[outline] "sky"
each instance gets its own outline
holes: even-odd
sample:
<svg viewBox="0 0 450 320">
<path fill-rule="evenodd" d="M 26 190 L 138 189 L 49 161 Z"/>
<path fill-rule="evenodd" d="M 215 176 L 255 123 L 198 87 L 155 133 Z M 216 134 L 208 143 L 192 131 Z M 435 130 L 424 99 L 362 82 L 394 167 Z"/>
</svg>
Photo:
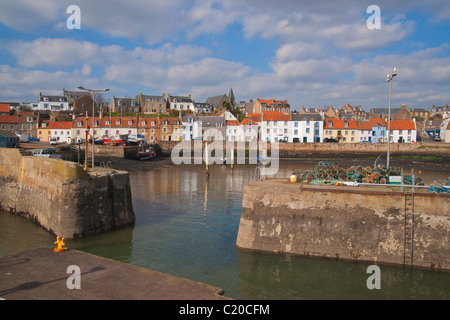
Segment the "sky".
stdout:
<svg viewBox="0 0 450 320">
<path fill-rule="evenodd" d="M 104 98 L 137 96 L 141 92 L 147 95 L 190 95 L 198 102 L 204 102 L 208 97 L 228 93 L 232 87 L 237 101 L 246 101 L 257 98 L 287 100 L 294 110 L 302 107 L 360 105 L 365 109 L 388 107 L 390 89 L 386 77 L 397 67 L 397 74 L 392 83 L 392 107 L 398 108 L 402 103 L 417 109 L 450 103 L 450 0 L 419 1 L 415 0 L 351 0 L 329 1 L 277 0 L 72 0 L 0 0 L 0 101 L 17 102 L 37 102 L 40 92 L 47 95 L 62 95 L 62 90 L 76 90 L 77 86 L 96 89 L 111 89 Z M 72 4 L 78 6 L 79 12 L 68 10 Z M 368 10 L 374 4 L 380 11 Z"/>
</svg>

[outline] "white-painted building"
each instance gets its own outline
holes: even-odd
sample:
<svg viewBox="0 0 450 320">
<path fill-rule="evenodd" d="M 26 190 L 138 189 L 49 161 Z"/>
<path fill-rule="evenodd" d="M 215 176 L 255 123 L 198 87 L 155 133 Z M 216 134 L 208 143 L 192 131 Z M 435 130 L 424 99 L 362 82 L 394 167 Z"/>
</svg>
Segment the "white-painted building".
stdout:
<svg viewBox="0 0 450 320">
<path fill-rule="evenodd" d="M 56 96 L 42 95 L 42 93 L 40 93 L 40 95 L 38 103 L 32 103 L 29 105 L 32 111 L 47 111 L 51 112 L 62 111 L 71 111 L 72 109 L 69 105 L 69 103 L 66 97 L 62 96 Z"/>
<path fill-rule="evenodd" d="M 195 106 L 194 102 L 191 98 L 191 95 L 187 96 L 171 96 L 169 93 L 168 97 L 169 105 L 170 110 L 176 110 L 180 111 L 187 110 L 195 111 Z"/>
<path fill-rule="evenodd" d="M 57 121 L 53 123 L 53 126 L 51 132 L 51 137 L 56 139 L 59 143 L 66 142 L 72 137 L 72 122 L 61 122 Z"/>
<path fill-rule="evenodd" d="M 288 142 L 305 142 L 309 143 L 318 142 L 316 143 L 323 142 L 323 122 L 322 117 L 318 114 L 293 114 L 291 117 L 291 121 L 289 121 L 288 138 Z"/>
<path fill-rule="evenodd" d="M 272 142 L 288 141 L 289 135 L 289 129 L 290 115 L 275 111 L 263 111 L 261 125 L 260 123 L 261 140 L 265 141 Z"/>
<path fill-rule="evenodd" d="M 372 122 L 370 121 L 365 120 L 363 121 L 356 121 L 357 129 L 358 129 L 357 134 L 357 142 L 360 143 L 368 143 L 372 142 Z"/>
<path fill-rule="evenodd" d="M 409 143 L 416 142 L 417 131 L 416 126 L 415 119 L 411 120 L 390 120 L 391 130 L 391 143 Z"/>
<path fill-rule="evenodd" d="M 196 116 L 193 114 L 186 114 L 188 115 L 184 115 L 181 117 L 182 123 L 182 140 L 185 141 L 190 141 L 194 139 L 194 124 L 196 120 Z"/>
</svg>

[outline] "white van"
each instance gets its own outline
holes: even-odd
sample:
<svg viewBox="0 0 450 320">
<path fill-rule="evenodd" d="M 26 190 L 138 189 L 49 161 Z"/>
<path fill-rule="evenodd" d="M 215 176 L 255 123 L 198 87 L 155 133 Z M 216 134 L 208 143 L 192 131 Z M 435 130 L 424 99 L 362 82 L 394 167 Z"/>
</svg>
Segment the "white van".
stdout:
<svg viewBox="0 0 450 320">
<path fill-rule="evenodd" d="M 25 143 L 29 142 L 28 136 L 24 134 L 16 133 L 16 134 L 19 138 L 20 142 L 25 142 Z"/>
</svg>

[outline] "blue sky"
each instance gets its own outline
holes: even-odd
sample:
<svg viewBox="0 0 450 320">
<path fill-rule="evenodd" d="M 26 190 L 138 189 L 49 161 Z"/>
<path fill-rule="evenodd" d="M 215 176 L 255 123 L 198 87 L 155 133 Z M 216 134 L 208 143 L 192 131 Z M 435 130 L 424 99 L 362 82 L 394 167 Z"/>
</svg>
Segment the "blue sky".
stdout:
<svg viewBox="0 0 450 320">
<path fill-rule="evenodd" d="M 40 92 L 47 94 L 62 94 L 62 88 L 73 90 L 79 85 L 96 89 L 110 88 L 109 98 L 114 94 L 121 97 L 149 94 L 191 95 L 197 101 L 203 102 L 209 96 L 227 93 L 232 86 L 237 100 L 261 98 L 287 99 L 293 108 L 322 106 L 362 105 L 367 111 L 372 107 L 387 107 L 389 88 L 385 78 L 395 66 L 399 72 L 393 83 L 392 103 L 394 107 L 406 104 L 415 108 L 450 103 L 450 4 L 449 0 L 421 1 L 367 1 L 355 0 L 333 1 L 274 0 L 133 0 L 127 1 L 1 0 L 0 8 L 0 101 L 36 102 Z M 67 29 L 67 7 L 74 4 L 80 7 L 81 30 Z M 381 29 L 370 30 L 366 24 L 368 17 L 367 8 L 375 3 L 381 10 Z"/>
</svg>

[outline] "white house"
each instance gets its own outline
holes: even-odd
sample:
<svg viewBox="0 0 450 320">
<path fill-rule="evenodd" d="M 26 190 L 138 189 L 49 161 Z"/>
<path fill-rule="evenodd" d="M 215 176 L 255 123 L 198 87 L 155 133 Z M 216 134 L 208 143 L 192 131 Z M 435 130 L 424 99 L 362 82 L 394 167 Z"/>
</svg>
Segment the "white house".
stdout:
<svg viewBox="0 0 450 320">
<path fill-rule="evenodd" d="M 227 120 L 226 123 L 226 141 L 245 141 L 244 130 L 243 126 L 241 126 L 237 120 Z"/>
<path fill-rule="evenodd" d="M 323 122 L 322 118 L 320 114 L 292 114 L 290 122 L 289 120 L 288 139 L 289 142 L 306 142 L 310 143 L 317 142 L 323 142 Z"/>
<path fill-rule="evenodd" d="M 260 127 L 261 135 L 261 140 L 271 142 L 288 141 L 289 133 L 289 129 L 290 115 L 275 111 L 263 111 L 262 115 L 262 119 Z"/>
<path fill-rule="evenodd" d="M 390 120 L 391 131 L 391 135 L 390 133 L 392 143 L 409 143 L 416 142 L 417 131 L 416 126 L 415 119 L 411 120 Z"/>
<path fill-rule="evenodd" d="M 185 96 L 171 96 L 169 93 L 168 97 L 169 105 L 170 110 L 176 110 L 180 111 L 187 110 L 195 111 L 195 106 L 194 102 L 191 98 L 191 95 Z"/>
<path fill-rule="evenodd" d="M 245 141 L 256 141 L 260 140 L 260 132 L 261 118 L 261 114 L 248 114 L 245 119 L 242 120 L 241 125 L 242 128 Z"/>
<path fill-rule="evenodd" d="M 59 142 L 66 142 L 71 138 L 72 134 L 72 122 L 63 122 L 55 121 L 52 128 L 51 133 L 51 137 L 56 139 Z"/>
<path fill-rule="evenodd" d="M 196 120 L 196 116 L 193 114 L 186 114 L 188 115 L 184 115 L 181 117 L 182 123 L 182 137 L 183 141 L 189 141 L 193 140 L 194 136 L 194 124 Z"/>
<path fill-rule="evenodd" d="M 43 95 L 40 92 L 40 96 L 39 101 L 36 105 L 35 103 L 30 104 L 32 111 L 71 111 L 72 109 L 69 105 L 69 103 L 66 97 L 62 96 L 53 96 Z"/>
<path fill-rule="evenodd" d="M 372 142 L 372 122 L 370 121 L 356 121 L 357 129 L 357 141 L 355 142 L 362 143 L 367 143 Z"/>
</svg>

